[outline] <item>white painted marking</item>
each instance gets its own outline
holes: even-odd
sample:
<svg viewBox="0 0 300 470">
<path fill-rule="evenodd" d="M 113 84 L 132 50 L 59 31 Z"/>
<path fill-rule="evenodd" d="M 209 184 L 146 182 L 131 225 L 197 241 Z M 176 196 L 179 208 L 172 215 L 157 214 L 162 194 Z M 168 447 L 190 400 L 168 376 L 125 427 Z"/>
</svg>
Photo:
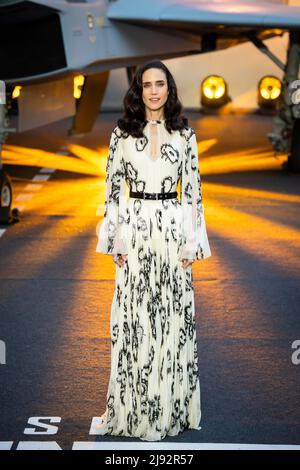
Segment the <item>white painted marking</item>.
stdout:
<svg viewBox="0 0 300 470">
<path fill-rule="evenodd" d="M 17 448 L 17 450 L 62 450 L 60 446 L 58 445 L 56 441 L 19 441 Z"/>
<path fill-rule="evenodd" d="M 177 450 L 181 449 L 192 450 L 300 450 L 300 445 L 263 444 L 248 444 L 216 443 L 195 443 L 163 442 L 155 442 L 151 443 L 146 441 L 140 442 L 131 442 L 133 443 L 116 441 L 110 442 L 100 442 L 78 441 L 74 441 L 73 444 L 72 450 L 119 450 L 123 449 L 138 450 L 140 449 L 145 450 L 152 450 L 156 449 L 161 450 Z"/>
<path fill-rule="evenodd" d="M 7 229 L 0 229 L 0 237 L 4 234 Z"/>
<path fill-rule="evenodd" d="M 41 416 L 37 417 L 30 417 L 27 422 L 29 424 L 35 427 L 29 428 L 29 427 L 24 429 L 24 434 L 29 435 L 50 435 L 57 434 L 58 430 L 58 427 L 44 422 L 45 420 L 50 422 L 51 423 L 60 423 L 61 421 L 61 417 Z M 43 431 L 37 430 L 36 427 L 45 429 Z"/>
<path fill-rule="evenodd" d="M 42 189 L 43 185 L 41 184 L 27 184 L 24 188 L 25 191 L 38 191 Z"/>
<path fill-rule="evenodd" d="M 218 450 L 300 450 L 300 445 L 261 444 L 243 444 L 221 443 L 203 443 L 155 442 L 149 442 L 145 441 L 141 442 L 119 442 L 121 441 L 106 442 L 74 441 L 73 443 L 72 450 L 127 450 L 125 449 L 134 450 Z M 62 450 L 56 441 L 18 441 L 17 450 Z M 0 441 L 0 450 L 10 450 L 13 444 L 13 441 Z"/>
<path fill-rule="evenodd" d="M 24 194 L 20 193 L 15 199 L 15 201 L 24 201 L 31 200 L 34 195 L 35 194 Z"/>
<path fill-rule="evenodd" d="M 13 446 L 13 441 L 0 441 L 0 450 L 11 450 L 12 444 Z"/>
<path fill-rule="evenodd" d="M 40 168 L 39 172 L 42 173 L 53 173 L 57 170 L 54 168 L 42 167 L 44 168 Z"/>
<path fill-rule="evenodd" d="M 97 435 L 99 434 L 97 430 L 98 426 L 101 428 L 101 425 L 103 421 L 101 417 L 93 417 L 89 433 L 89 435 Z M 103 429 L 103 424 L 102 427 Z"/>
<path fill-rule="evenodd" d="M 50 177 L 50 175 L 45 174 L 41 175 L 43 174 L 39 174 L 35 175 L 32 179 L 32 181 L 47 181 Z"/>
</svg>

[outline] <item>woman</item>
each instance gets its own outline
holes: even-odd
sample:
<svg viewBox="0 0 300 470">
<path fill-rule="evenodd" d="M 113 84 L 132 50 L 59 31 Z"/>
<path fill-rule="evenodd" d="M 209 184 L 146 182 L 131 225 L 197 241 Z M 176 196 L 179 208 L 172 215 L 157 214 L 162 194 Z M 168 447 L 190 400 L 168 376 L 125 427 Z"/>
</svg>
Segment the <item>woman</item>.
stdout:
<svg viewBox="0 0 300 470">
<path fill-rule="evenodd" d="M 181 112 L 182 107 L 178 98 L 175 81 L 167 67 L 160 61 L 151 61 L 141 66 L 137 71 L 124 99 L 125 114 L 112 131 L 107 164 L 105 212 L 103 221 L 97 225 L 98 242 L 96 251 L 112 255 L 116 265 L 115 289 L 111 309 L 111 370 L 107 396 L 107 406 L 98 433 L 137 437 L 147 441 L 161 440 L 167 435 L 175 435 L 187 428 L 202 429 L 199 425 L 201 417 L 200 396 L 192 269 L 193 261 L 210 257 L 211 253 L 207 235 L 202 201 L 196 135 Z M 181 196 L 179 202 L 176 189 L 179 183 Z"/>
</svg>

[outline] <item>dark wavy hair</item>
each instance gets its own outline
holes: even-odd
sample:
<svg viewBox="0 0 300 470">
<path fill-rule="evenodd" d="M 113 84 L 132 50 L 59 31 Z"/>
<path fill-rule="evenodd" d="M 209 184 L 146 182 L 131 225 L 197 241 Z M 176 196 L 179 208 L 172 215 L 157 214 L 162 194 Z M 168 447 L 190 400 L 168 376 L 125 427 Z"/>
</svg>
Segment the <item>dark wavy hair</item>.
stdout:
<svg viewBox="0 0 300 470">
<path fill-rule="evenodd" d="M 146 124 L 145 107 L 142 97 L 143 92 L 142 79 L 143 73 L 150 68 L 156 68 L 162 70 L 165 74 L 167 80 L 168 90 L 168 98 L 164 106 L 165 126 L 169 133 L 173 130 L 180 130 L 188 127 L 188 119 L 182 115 L 182 105 L 178 97 L 176 83 L 171 73 L 164 63 L 159 60 L 153 60 L 143 64 L 137 69 L 130 86 L 123 99 L 124 111 L 124 115 L 117 122 L 119 128 L 134 137 L 143 137 L 143 130 Z"/>
</svg>

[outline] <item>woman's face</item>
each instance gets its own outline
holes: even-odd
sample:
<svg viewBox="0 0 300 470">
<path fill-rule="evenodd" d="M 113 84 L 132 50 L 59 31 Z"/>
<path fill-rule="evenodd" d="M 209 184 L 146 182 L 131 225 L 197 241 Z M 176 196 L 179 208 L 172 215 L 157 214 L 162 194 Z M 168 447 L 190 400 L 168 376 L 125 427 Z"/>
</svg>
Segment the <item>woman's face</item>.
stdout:
<svg viewBox="0 0 300 470">
<path fill-rule="evenodd" d="M 145 106 L 151 111 L 157 111 L 164 106 L 168 98 L 168 90 L 167 79 L 165 74 L 162 70 L 155 68 L 150 68 L 143 73 L 142 78 L 143 95 L 142 95 Z"/>
</svg>

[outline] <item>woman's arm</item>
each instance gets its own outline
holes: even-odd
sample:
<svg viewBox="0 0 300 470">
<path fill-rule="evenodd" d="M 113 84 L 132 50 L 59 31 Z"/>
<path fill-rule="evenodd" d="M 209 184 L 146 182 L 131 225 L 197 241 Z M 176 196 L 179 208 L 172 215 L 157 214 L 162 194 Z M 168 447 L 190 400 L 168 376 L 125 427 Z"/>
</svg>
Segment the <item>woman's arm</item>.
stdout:
<svg viewBox="0 0 300 470">
<path fill-rule="evenodd" d="M 202 197 L 201 182 L 198 158 L 198 149 L 195 131 L 190 127 L 190 132 L 186 142 L 182 168 L 181 189 L 182 223 L 183 221 L 183 244 L 180 253 L 179 259 L 189 259 L 187 260 L 203 259 L 211 256 L 211 252 L 207 235 Z"/>
<path fill-rule="evenodd" d="M 126 187 L 124 163 L 122 152 L 122 135 L 120 130 L 117 125 L 113 130 L 111 135 L 109 147 L 109 152 L 107 160 L 106 173 L 105 207 L 104 215 L 102 222 L 99 222 L 96 229 L 98 240 L 96 252 L 100 252 L 113 255 L 120 254 L 127 254 L 127 247 L 126 238 L 123 232 L 125 221 L 123 211 Z"/>
</svg>

